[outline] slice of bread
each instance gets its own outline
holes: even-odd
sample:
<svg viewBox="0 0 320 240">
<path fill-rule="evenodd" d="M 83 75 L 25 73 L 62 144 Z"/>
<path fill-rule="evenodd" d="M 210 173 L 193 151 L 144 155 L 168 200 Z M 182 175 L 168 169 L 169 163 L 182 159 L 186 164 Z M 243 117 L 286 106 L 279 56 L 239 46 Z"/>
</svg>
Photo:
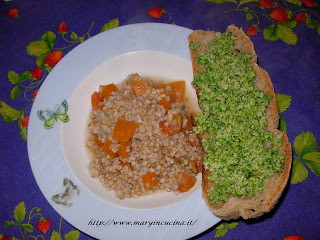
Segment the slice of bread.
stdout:
<svg viewBox="0 0 320 240">
<path fill-rule="evenodd" d="M 279 115 L 277 102 L 273 86 L 268 73 L 257 65 L 257 56 L 252 43 L 248 36 L 240 29 L 233 25 L 231 25 L 226 29 L 238 38 L 235 41 L 235 51 L 245 54 L 250 54 L 252 57 L 250 61 L 253 69 L 256 73 L 255 82 L 255 87 L 260 90 L 266 92 L 272 96 L 271 100 L 266 112 L 267 124 L 266 131 L 272 132 L 274 137 L 275 136 L 282 133 L 282 145 L 278 151 L 285 156 L 282 172 L 272 175 L 268 180 L 264 182 L 264 189 L 262 193 L 256 197 L 252 198 L 246 198 L 230 197 L 224 205 L 219 206 L 209 203 L 209 197 L 207 192 L 209 188 L 215 187 L 215 183 L 208 180 L 209 172 L 203 165 L 202 182 L 203 197 L 211 211 L 218 217 L 226 220 L 235 219 L 241 217 L 245 219 L 258 217 L 265 213 L 269 212 L 277 202 L 283 191 L 287 183 L 290 173 L 292 158 L 292 152 L 290 143 L 285 132 L 281 132 L 277 130 L 279 122 Z M 200 73 L 204 70 L 196 63 L 196 55 L 207 52 L 206 45 L 215 38 L 217 32 L 211 31 L 195 30 L 189 37 L 189 43 L 202 43 L 197 49 L 190 49 L 192 64 L 194 73 Z M 206 137 L 206 134 L 198 136 L 201 138 Z M 199 99 L 199 90 L 195 87 Z"/>
</svg>

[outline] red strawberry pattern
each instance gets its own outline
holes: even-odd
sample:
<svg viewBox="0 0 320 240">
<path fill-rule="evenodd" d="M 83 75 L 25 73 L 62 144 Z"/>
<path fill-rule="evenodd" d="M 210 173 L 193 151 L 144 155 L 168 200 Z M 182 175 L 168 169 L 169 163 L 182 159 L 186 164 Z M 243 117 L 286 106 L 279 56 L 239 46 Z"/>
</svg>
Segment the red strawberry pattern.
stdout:
<svg viewBox="0 0 320 240">
<path fill-rule="evenodd" d="M 270 11 L 269 15 L 273 20 L 280 22 L 286 22 L 290 20 L 288 14 L 288 12 L 283 8 L 278 8 L 274 9 L 271 13 Z"/>
<path fill-rule="evenodd" d="M 54 51 L 52 52 L 46 56 L 44 63 L 50 67 L 52 68 L 62 59 L 63 55 L 62 51 Z"/>
<path fill-rule="evenodd" d="M 246 33 L 248 36 L 252 36 L 258 33 L 258 29 L 257 26 L 253 25 L 251 25 L 247 28 Z"/>
<path fill-rule="evenodd" d="M 287 236 L 282 239 L 284 240 L 305 240 L 305 238 L 300 235 L 290 235 L 292 236 Z"/>
<path fill-rule="evenodd" d="M 41 77 L 42 73 L 42 69 L 39 67 L 35 68 L 35 69 L 31 71 L 31 75 L 37 80 Z"/>
<path fill-rule="evenodd" d="M 64 22 L 60 23 L 60 25 L 58 27 L 58 32 L 66 32 L 67 30 L 67 24 Z"/>
<path fill-rule="evenodd" d="M 34 100 L 35 99 L 38 93 L 39 89 L 37 89 L 33 92 L 32 96 Z"/>
<path fill-rule="evenodd" d="M 8 11 L 8 15 L 10 18 L 14 18 L 18 16 L 18 9 L 14 9 L 16 8 L 12 9 L 9 9 Z"/>
<path fill-rule="evenodd" d="M 23 127 L 27 127 L 28 125 L 29 120 L 29 116 L 26 116 L 22 119 L 21 123 L 22 128 Z"/>
<path fill-rule="evenodd" d="M 164 15 L 165 11 L 163 7 L 157 6 L 159 7 L 154 7 L 150 9 L 150 10 L 146 13 L 152 17 L 156 18 L 160 18 Z"/>
<path fill-rule="evenodd" d="M 302 3 L 308 7 L 314 7 L 315 5 L 315 1 L 313 0 L 300 0 Z"/>
<path fill-rule="evenodd" d="M 302 23 L 306 23 L 307 18 L 306 17 L 306 13 L 304 12 L 300 12 L 302 13 L 297 14 L 295 18 L 296 21 Z"/>
<path fill-rule="evenodd" d="M 1 240 L 11 240 L 11 238 L 9 238 L 9 237 L 5 235 L 5 236 L 2 237 Z"/>
<path fill-rule="evenodd" d="M 259 7 L 262 8 L 266 8 L 271 9 L 275 6 L 275 2 L 271 0 L 260 0 L 259 3 Z"/>
<path fill-rule="evenodd" d="M 40 218 L 40 219 L 37 224 L 37 226 L 36 224 L 38 230 L 43 233 L 46 233 L 49 229 L 51 224 L 49 218 Z"/>
</svg>

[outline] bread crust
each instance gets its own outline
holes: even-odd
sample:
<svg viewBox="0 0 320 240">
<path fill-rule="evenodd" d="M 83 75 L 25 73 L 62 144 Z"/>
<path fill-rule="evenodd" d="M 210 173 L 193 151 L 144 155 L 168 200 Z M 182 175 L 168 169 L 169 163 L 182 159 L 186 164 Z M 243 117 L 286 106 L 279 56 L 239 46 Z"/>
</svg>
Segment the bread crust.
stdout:
<svg viewBox="0 0 320 240">
<path fill-rule="evenodd" d="M 251 60 L 251 64 L 256 74 L 255 83 L 255 87 L 260 90 L 266 92 L 272 96 L 271 100 L 266 112 L 266 116 L 267 122 L 266 131 L 272 132 L 274 136 L 282 133 L 282 145 L 279 149 L 279 152 L 285 156 L 283 166 L 283 172 L 272 175 L 264 184 L 264 190 L 259 196 L 252 198 L 244 198 L 230 197 L 226 203 L 219 207 L 209 203 L 209 197 L 207 191 L 210 187 L 215 187 L 215 183 L 208 180 L 209 173 L 203 165 L 202 172 L 202 185 L 203 197 L 211 211 L 217 216 L 225 220 L 236 219 L 241 217 L 245 219 L 258 217 L 270 211 L 278 201 L 287 183 L 289 178 L 292 160 L 292 149 L 286 133 L 278 130 L 279 120 L 279 115 L 277 102 L 272 82 L 267 72 L 258 66 L 257 61 L 257 56 L 253 44 L 248 36 L 240 29 L 233 25 L 232 25 L 227 28 L 227 30 L 237 37 L 235 44 L 235 50 L 245 54 L 249 54 L 252 56 Z M 204 70 L 200 66 L 196 64 L 196 56 L 207 51 L 205 45 L 215 38 L 216 32 L 210 31 L 197 30 L 189 35 L 189 42 L 200 42 L 201 46 L 195 50 L 190 49 L 193 71 L 194 73 L 200 73 Z M 194 86 L 199 99 L 198 89 Z M 203 135 L 199 135 L 199 138 L 203 138 Z"/>
</svg>

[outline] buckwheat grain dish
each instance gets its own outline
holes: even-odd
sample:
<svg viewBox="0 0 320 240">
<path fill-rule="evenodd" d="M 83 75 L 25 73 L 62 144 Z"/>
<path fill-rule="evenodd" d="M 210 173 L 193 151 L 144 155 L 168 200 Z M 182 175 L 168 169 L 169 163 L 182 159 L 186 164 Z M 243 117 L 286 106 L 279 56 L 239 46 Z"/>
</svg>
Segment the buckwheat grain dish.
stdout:
<svg viewBox="0 0 320 240">
<path fill-rule="evenodd" d="M 163 83 L 135 74 L 130 76 L 123 84 L 119 85 L 112 84 L 101 86 L 99 92 L 92 93 L 92 110 L 89 122 L 89 131 L 87 144 L 88 150 L 92 153 L 89 168 L 91 176 L 98 179 L 107 190 L 113 190 L 118 198 L 135 198 L 163 190 L 164 191 L 185 192 L 192 188 L 196 182 L 196 173 L 201 172 L 202 160 L 202 150 L 197 137 L 192 130 L 192 117 L 187 115 L 184 105 L 185 82 L 181 81 L 169 83 Z"/>
</svg>

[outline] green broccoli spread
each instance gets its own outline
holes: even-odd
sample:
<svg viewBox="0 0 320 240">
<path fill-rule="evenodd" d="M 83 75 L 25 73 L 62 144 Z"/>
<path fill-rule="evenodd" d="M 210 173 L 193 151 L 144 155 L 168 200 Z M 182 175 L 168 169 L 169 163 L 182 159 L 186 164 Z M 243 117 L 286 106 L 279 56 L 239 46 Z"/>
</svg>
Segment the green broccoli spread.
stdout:
<svg viewBox="0 0 320 240">
<path fill-rule="evenodd" d="M 203 111 L 196 118 L 196 126 L 193 130 L 198 134 L 209 133 L 208 137 L 203 138 L 202 143 L 206 155 L 203 163 L 205 168 L 210 172 L 209 180 L 215 182 L 216 186 L 208 191 L 209 203 L 221 206 L 230 196 L 241 197 L 254 197 L 263 191 L 263 184 L 270 176 L 283 170 L 282 165 L 284 161 L 284 156 L 278 153 L 278 149 L 282 144 L 282 133 L 274 138 L 271 132 L 265 132 L 267 121 L 265 116 L 271 97 L 266 93 L 255 88 L 255 73 L 250 63 L 251 56 L 235 52 L 234 47 L 236 37 L 227 32 L 217 34 L 215 39 L 206 46 L 208 50 L 206 53 L 197 56 L 197 63 L 204 68 L 203 73 L 195 74 L 193 83 L 199 90 L 199 104 Z"/>
<path fill-rule="evenodd" d="M 190 42 L 189 47 L 191 49 L 195 51 L 201 46 L 201 44 L 199 41 L 198 43 Z"/>
</svg>

